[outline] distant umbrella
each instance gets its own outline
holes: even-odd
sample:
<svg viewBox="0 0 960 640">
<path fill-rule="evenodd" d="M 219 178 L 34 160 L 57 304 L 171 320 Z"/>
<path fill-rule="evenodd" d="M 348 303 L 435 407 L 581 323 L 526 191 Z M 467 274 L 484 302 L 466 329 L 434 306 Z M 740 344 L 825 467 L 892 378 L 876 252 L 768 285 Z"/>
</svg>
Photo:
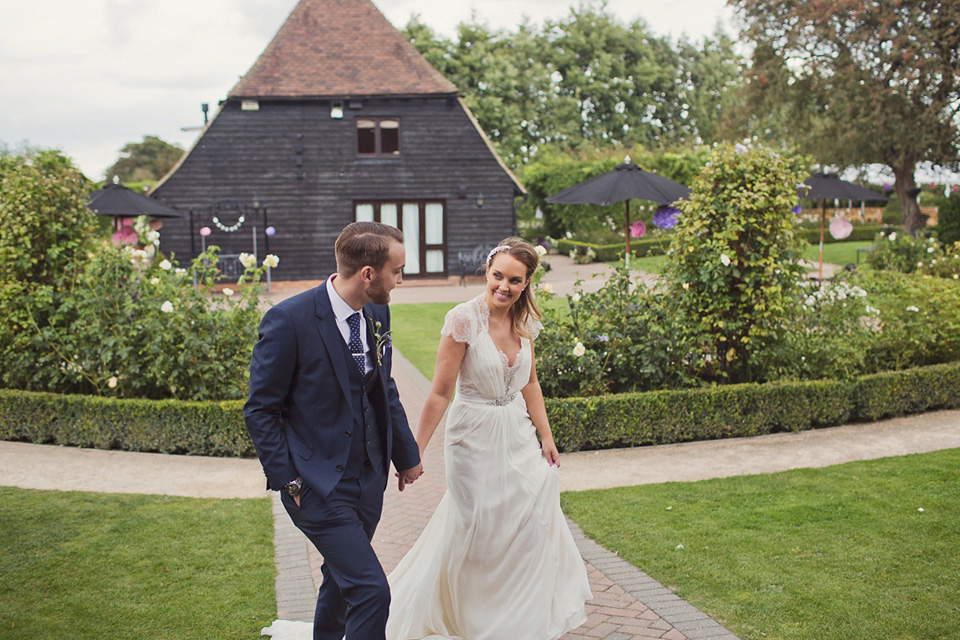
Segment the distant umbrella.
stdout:
<svg viewBox="0 0 960 640">
<path fill-rule="evenodd" d="M 860 201 L 870 200 L 887 201 L 888 197 L 852 183 L 840 179 L 837 174 L 816 173 L 805 180 L 802 186 L 798 188 L 798 196 L 803 198 L 822 199 L 834 199 Z"/>
<path fill-rule="evenodd" d="M 631 230 L 629 207 L 630 199 L 648 200 L 662 204 L 669 204 L 689 196 L 691 189 L 681 184 L 642 169 L 627 160 L 609 171 L 581 182 L 546 198 L 547 202 L 561 204 L 592 204 L 608 206 L 625 200 L 626 206 L 626 229 Z M 626 233 L 626 253 L 628 264 L 630 252 L 629 243 L 631 232 Z"/>
<path fill-rule="evenodd" d="M 824 200 L 821 216 L 819 272 L 819 278 L 822 282 L 823 247 L 826 212 L 825 200 L 833 199 L 864 202 L 864 200 L 879 201 L 888 201 L 888 197 L 852 183 L 840 179 L 837 174 L 827 173 L 816 173 L 805 180 L 802 186 L 798 186 L 798 196 L 802 198 L 820 199 Z M 852 226 L 847 220 L 845 225 L 834 220 L 831 224 L 831 234 L 836 238 L 846 238 L 852 230 Z"/>
<path fill-rule="evenodd" d="M 103 188 L 90 194 L 90 206 L 96 214 L 100 215 L 123 218 L 140 216 L 144 215 L 159 218 L 175 218 L 184 217 L 183 213 L 156 200 L 139 194 L 120 184 L 108 184 Z"/>
</svg>

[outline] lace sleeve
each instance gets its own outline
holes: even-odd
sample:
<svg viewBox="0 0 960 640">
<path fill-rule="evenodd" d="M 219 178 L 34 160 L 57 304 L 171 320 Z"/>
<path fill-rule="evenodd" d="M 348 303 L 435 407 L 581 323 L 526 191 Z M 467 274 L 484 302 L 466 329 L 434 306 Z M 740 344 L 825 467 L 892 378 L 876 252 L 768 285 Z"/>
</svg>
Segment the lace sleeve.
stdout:
<svg viewBox="0 0 960 640">
<path fill-rule="evenodd" d="M 441 336 L 450 336 L 457 342 L 471 344 L 479 334 L 479 319 L 468 303 L 464 303 L 456 306 L 447 313 L 445 319 L 441 332 Z"/>
<path fill-rule="evenodd" d="M 530 340 L 533 341 L 537 338 L 540 332 L 543 328 L 542 322 L 538 320 L 531 320 L 527 324 L 527 329 L 530 335 Z"/>
</svg>

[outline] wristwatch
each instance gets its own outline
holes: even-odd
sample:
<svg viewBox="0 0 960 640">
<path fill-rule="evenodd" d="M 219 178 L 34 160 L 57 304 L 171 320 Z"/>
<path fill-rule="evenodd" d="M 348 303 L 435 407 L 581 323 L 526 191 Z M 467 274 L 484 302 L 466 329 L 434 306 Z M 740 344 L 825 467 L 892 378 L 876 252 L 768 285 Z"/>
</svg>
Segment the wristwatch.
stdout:
<svg viewBox="0 0 960 640">
<path fill-rule="evenodd" d="M 300 493 L 302 486 L 303 482 L 301 477 L 297 477 L 294 481 L 289 482 L 284 485 L 283 489 L 286 493 L 292 497 L 296 497 Z"/>
</svg>

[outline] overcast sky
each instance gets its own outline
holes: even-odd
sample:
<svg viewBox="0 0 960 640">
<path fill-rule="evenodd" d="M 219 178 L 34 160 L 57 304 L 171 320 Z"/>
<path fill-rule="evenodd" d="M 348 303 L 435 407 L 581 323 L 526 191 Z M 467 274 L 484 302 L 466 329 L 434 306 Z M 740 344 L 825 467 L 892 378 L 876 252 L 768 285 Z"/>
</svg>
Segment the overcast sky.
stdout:
<svg viewBox="0 0 960 640">
<path fill-rule="evenodd" d="M 240 76 L 247 72 L 296 4 L 296 0 L 2 0 L 3 30 L 0 47 L 0 142 L 16 150 L 23 142 L 38 147 L 63 149 L 91 179 L 102 179 L 105 169 L 115 162 L 123 145 L 153 135 L 188 148 L 198 133 L 181 131 L 181 127 L 202 125 L 201 103 L 210 103 L 211 114 Z M 547 18 L 562 18 L 578 0 L 373 0 L 395 27 L 402 28 L 414 13 L 439 33 L 452 38 L 457 24 L 470 18 L 472 11 L 492 28 L 512 30 L 527 16 L 537 25 Z M 607 9 L 625 22 L 643 19 L 655 34 L 678 38 L 684 34 L 696 41 L 713 33 L 718 24 L 734 34 L 733 15 L 725 0 L 608 0 Z"/>
</svg>

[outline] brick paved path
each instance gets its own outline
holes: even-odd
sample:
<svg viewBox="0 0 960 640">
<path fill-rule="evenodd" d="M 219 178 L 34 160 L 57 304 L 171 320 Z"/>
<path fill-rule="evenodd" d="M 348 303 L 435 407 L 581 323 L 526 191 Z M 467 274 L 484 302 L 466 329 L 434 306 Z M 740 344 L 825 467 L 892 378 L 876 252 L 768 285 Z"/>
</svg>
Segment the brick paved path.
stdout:
<svg viewBox="0 0 960 640">
<path fill-rule="evenodd" d="M 626 640 L 656 638 L 668 640 L 736 640 L 736 636 L 639 570 L 585 537 L 575 523 L 569 523 L 587 567 L 593 598 L 586 606 L 588 618 L 585 624 L 563 636 L 563 640 Z M 426 474 L 401 493 L 392 481 L 385 492 L 383 513 L 374 541 L 374 546 L 386 572 L 390 572 L 416 540 L 445 492 L 441 424 L 428 447 L 424 462 Z M 275 497 L 278 577 L 277 582 L 278 618 L 311 621 L 320 577 L 321 556 L 293 526 Z M 415 428 L 429 384 L 409 363 L 396 357 L 394 376 L 411 425 Z"/>
</svg>

